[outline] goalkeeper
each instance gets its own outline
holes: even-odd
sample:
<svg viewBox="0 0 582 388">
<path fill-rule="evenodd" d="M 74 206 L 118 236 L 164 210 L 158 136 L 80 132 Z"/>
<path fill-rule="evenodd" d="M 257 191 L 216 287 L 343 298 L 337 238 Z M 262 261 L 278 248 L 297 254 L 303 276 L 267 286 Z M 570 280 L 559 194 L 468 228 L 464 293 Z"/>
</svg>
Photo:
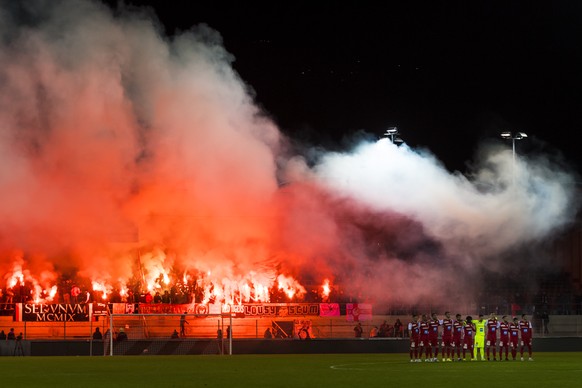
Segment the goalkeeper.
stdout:
<svg viewBox="0 0 582 388">
<path fill-rule="evenodd" d="M 477 353 L 480 353 L 480 360 L 485 361 L 484 353 L 485 333 L 486 320 L 484 320 L 484 316 L 480 312 L 478 320 L 474 322 L 476 330 L 475 331 L 475 336 L 473 352 L 473 360 L 477 360 Z"/>
</svg>

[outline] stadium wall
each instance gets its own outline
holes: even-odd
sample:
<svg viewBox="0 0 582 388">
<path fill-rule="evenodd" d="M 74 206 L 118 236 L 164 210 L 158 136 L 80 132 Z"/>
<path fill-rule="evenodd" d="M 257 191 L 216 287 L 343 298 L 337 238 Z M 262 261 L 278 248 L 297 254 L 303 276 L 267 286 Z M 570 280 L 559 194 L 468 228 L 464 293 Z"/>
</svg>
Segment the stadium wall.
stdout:
<svg viewBox="0 0 582 388">
<path fill-rule="evenodd" d="M 8 332 L 9 328 L 15 328 L 16 333 L 22 332 L 25 340 L 89 340 L 93 332 L 98 326 L 103 334 L 109 327 L 109 317 L 102 317 L 96 322 L 62 322 L 58 323 L 36 322 L 16 322 L 10 317 L 0 317 L 0 328 Z M 114 324 L 116 328 L 124 327 L 130 339 L 142 339 L 154 337 L 167 340 L 174 329 L 179 329 L 179 316 L 151 318 L 147 326 L 147 330 L 143 327 L 142 318 L 136 315 L 128 314 L 127 316 L 116 318 Z M 354 322 L 347 321 L 345 317 L 307 317 L 311 324 L 313 336 L 318 339 L 348 339 L 354 337 Z M 550 319 L 549 330 L 547 334 L 542 334 L 541 327 L 538 322 L 534 322 L 535 333 L 537 337 L 573 337 L 582 336 L 582 315 L 551 315 Z M 239 318 L 233 319 L 233 330 L 236 339 L 245 338 L 261 339 L 266 328 L 273 326 L 273 322 L 287 321 L 292 322 L 294 318 Z M 197 318 L 193 320 L 189 318 L 192 322 L 186 326 L 186 337 L 204 338 L 215 339 L 220 320 L 214 318 Z M 379 326 L 385 319 L 392 325 L 398 317 L 406 326 L 410 317 L 402 316 L 374 315 L 373 319 L 362 322 L 364 330 L 364 337 L 368 337 L 372 326 Z M 230 324 L 225 320 L 224 325 Z"/>
<path fill-rule="evenodd" d="M 409 340 L 403 339 L 383 338 L 381 339 L 324 339 L 302 340 L 276 339 L 233 339 L 233 354 L 322 354 L 345 353 L 408 353 Z M 114 344 L 114 355 L 186 355 L 219 354 L 222 346 L 227 354 L 227 341 L 221 344 L 218 340 L 202 339 L 180 339 L 176 340 L 131 340 L 121 343 Z M 104 356 L 104 343 L 100 341 L 42 341 L 22 341 L 22 355 L 29 356 Z M 534 352 L 565 352 L 582 351 L 582 337 L 561 337 L 549 338 L 534 338 Z M 1 341 L 0 346 L 0 356 L 15 356 L 15 341 Z"/>
</svg>

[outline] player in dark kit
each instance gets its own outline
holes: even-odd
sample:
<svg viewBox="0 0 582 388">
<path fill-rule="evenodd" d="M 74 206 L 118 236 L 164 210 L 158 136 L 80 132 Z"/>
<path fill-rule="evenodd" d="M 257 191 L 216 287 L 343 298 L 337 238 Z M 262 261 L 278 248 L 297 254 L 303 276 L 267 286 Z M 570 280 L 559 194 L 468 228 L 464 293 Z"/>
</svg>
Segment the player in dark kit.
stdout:
<svg viewBox="0 0 582 388">
<path fill-rule="evenodd" d="M 423 349 L 425 353 L 425 362 L 432 362 L 432 351 L 429 342 L 430 327 L 429 322 L 427 316 L 423 313 L 422 318 L 419 324 L 420 332 L 419 354 L 419 358 L 422 358 Z"/>
<path fill-rule="evenodd" d="M 499 356 L 501 361 L 503 358 L 503 350 L 505 350 L 505 360 L 508 361 L 508 357 L 510 337 L 509 333 L 510 331 L 510 324 L 508 320 L 506 315 L 504 315 L 501 322 L 499 324 Z"/>
<path fill-rule="evenodd" d="M 497 318 L 494 313 L 491 313 L 489 318 L 486 324 L 487 331 L 486 338 L 486 350 L 487 360 L 490 361 L 490 350 L 492 349 L 493 356 L 493 360 L 496 361 L 497 334 L 498 329 L 499 327 L 499 323 Z"/>
<path fill-rule="evenodd" d="M 408 329 L 410 341 L 410 362 L 420 362 L 419 353 L 418 355 L 419 349 L 420 331 L 418 319 L 418 315 L 413 315 L 412 320 L 408 325 Z"/>
<path fill-rule="evenodd" d="M 438 318 L 436 313 L 432 313 L 431 318 L 429 322 L 430 331 L 429 332 L 429 343 L 431 350 L 432 357 L 432 361 L 438 362 L 439 344 L 438 337 L 440 322 Z"/>
<path fill-rule="evenodd" d="M 532 343 L 533 331 L 531 322 L 527 318 L 526 314 L 522 314 L 522 319 L 519 323 L 519 326 L 521 334 L 521 347 L 520 351 L 521 355 L 521 361 L 524 361 L 523 355 L 524 351 L 524 347 L 528 347 L 529 357 L 529 361 L 533 361 L 532 354 Z"/>
<path fill-rule="evenodd" d="M 510 344 L 511 348 L 512 358 L 514 360 L 516 359 L 517 351 L 519 340 L 519 335 L 520 331 L 518 319 L 516 316 L 514 319 L 513 317 L 513 322 L 509 324 L 510 336 Z"/>
<path fill-rule="evenodd" d="M 465 360 L 466 358 L 466 352 L 468 351 L 471 357 L 471 360 L 474 360 L 474 351 L 473 353 L 474 345 L 475 327 L 472 321 L 472 316 L 467 316 L 465 324 L 463 327 L 464 334 L 463 341 L 463 355 L 462 359 Z"/>
<path fill-rule="evenodd" d="M 452 345 L 453 341 L 453 321 L 450 316 L 450 312 L 445 312 L 445 318 L 440 322 L 443 328 L 442 339 L 442 360 L 448 362 L 452 361 L 451 357 L 454 357 Z"/>
<path fill-rule="evenodd" d="M 463 328 L 465 324 L 460 314 L 456 314 L 456 319 L 453 323 L 453 339 L 452 346 L 453 348 L 452 353 L 456 348 L 457 356 L 457 360 L 461 362 L 461 349 L 463 346 L 462 340 L 463 332 Z"/>
</svg>

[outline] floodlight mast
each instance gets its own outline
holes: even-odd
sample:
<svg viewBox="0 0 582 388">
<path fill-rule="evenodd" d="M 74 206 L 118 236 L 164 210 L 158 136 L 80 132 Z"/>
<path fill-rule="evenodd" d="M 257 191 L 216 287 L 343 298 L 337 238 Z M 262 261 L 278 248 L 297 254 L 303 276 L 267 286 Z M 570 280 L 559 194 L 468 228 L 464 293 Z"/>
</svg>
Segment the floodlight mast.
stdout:
<svg viewBox="0 0 582 388">
<path fill-rule="evenodd" d="M 400 134 L 397 127 L 393 126 L 394 127 L 389 127 L 384 134 L 384 136 L 390 139 L 393 144 L 398 144 L 403 143 L 403 141 L 398 135 Z"/>
<path fill-rule="evenodd" d="M 505 131 L 500 134 L 501 137 L 506 140 L 511 140 L 512 142 L 512 154 L 513 160 L 512 171 L 512 175 L 513 185 L 515 182 L 515 176 L 516 154 L 516 148 L 515 141 L 518 140 L 522 140 L 528 137 L 526 133 L 522 132 L 517 132 Z"/>
</svg>

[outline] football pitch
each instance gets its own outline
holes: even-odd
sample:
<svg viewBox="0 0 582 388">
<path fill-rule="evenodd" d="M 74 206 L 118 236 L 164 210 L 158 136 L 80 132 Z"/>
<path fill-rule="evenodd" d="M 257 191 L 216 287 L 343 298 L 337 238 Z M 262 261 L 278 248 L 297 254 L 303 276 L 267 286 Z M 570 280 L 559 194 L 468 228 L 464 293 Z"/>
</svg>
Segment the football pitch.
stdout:
<svg viewBox="0 0 582 388">
<path fill-rule="evenodd" d="M 497 385 L 513 387 L 582 387 L 582 352 L 562 353 L 536 353 L 534 361 L 484 362 L 410 363 L 407 354 L 349 354 L 194 356 L 127 356 L 105 357 L 0 357 L 0 375 L 1 387 L 217 387 L 413 387 L 418 386 L 449 387 L 453 384 L 461 384 L 472 387 L 491 387 Z"/>
</svg>

